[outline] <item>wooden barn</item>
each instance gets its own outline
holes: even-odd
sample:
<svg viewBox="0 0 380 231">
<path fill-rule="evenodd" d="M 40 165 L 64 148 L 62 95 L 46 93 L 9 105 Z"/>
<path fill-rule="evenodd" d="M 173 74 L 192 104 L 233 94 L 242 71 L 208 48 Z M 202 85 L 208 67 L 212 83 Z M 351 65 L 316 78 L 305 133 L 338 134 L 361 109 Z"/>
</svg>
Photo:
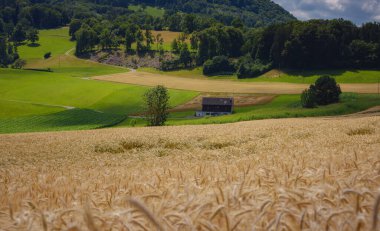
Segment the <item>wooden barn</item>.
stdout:
<svg viewBox="0 0 380 231">
<path fill-rule="evenodd" d="M 220 98 L 208 97 L 204 97 L 202 100 L 202 111 L 197 111 L 196 114 L 197 117 L 210 116 L 216 116 L 232 114 L 233 110 L 234 103 L 234 99 L 232 98 Z"/>
</svg>

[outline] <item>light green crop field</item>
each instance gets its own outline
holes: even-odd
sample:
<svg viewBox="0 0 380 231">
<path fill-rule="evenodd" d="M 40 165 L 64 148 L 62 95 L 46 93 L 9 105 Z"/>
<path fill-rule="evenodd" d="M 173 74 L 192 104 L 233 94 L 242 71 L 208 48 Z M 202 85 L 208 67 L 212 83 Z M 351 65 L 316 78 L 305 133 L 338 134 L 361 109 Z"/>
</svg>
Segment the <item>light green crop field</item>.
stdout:
<svg viewBox="0 0 380 231">
<path fill-rule="evenodd" d="M 256 78 L 241 79 L 237 79 L 237 75 L 217 75 L 208 77 L 208 76 L 203 75 L 203 69 L 200 67 L 192 69 L 171 71 L 162 71 L 152 68 L 140 68 L 139 71 L 165 75 L 190 78 L 201 79 L 208 78 L 206 79 L 221 80 L 228 80 L 246 82 L 277 82 L 300 83 L 304 83 L 311 84 L 315 82 L 320 76 L 324 75 L 328 75 L 336 79 L 337 83 L 376 83 L 380 82 L 380 70 L 326 70 L 304 71 L 292 71 L 282 72 L 275 70 L 268 72 L 268 73 Z"/>
<path fill-rule="evenodd" d="M 125 118 L 127 114 L 139 112 L 143 110 L 143 104 L 142 97 L 144 93 L 148 88 L 146 87 L 127 85 L 68 77 L 61 73 L 53 73 L 24 70 L 0 69 L 0 93 L 1 97 L 0 104 L 0 133 L 58 130 L 89 129 L 112 125 L 119 122 Z M 171 98 L 170 103 L 173 106 L 184 103 L 195 97 L 198 93 L 189 91 L 169 90 Z"/>
<path fill-rule="evenodd" d="M 96 63 L 91 61 L 76 58 L 72 55 L 74 43 L 69 41 L 68 28 L 63 28 L 52 30 L 41 30 L 39 46 L 30 46 L 26 44 L 18 48 L 22 58 L 28 61 L 27 68 L 50 70 L 52 72 L 27 70 L 0 69 L 0 133 L 90 129 L 112 126 L 141 126 L 146 123 L 141 119 L 125 119 L 128 115 L 143 112 L 143 105 L 142 96 L 148 87 L 97 81 L 87 78 L 93 76 L 127 72 L 128 69 Z M 370 95 L 343 94 L 342 103 L 314 109 L 304 109 L 300 107 L 299 96 L 295 95 L 287 95 L 279 96 L 273 101 L 265 105 L 240 108 L 236 108 L 234 115 L 199 119 L 190 118 L 194 112 L 192 111 L 172 113 L 169 118 L 168 125 L 195 124 L 223 123 L 257 119 L 332 115 L 352 113 L 380 104 L 378 96 Z M 319 75 L 326 74 L 321 72 L 288 72 L 276 77 L 276 72 L 254 79 L 238 81 L 256 81 L 313 82 Z M 377 71 L 330 71 L 330 74 L 342 83 L 376 82 L 379 75 Z M 237 81 L 236 76 L 224 76 L 206 77 L 202 75 L 202 68 L 165 72 L 149 68 L 139 70 L 159 74 L 193 78 L 227 79 Z M 200 93 L 190 91 L 170 90 L 170 105 L 175 106 L 187 102 Z M 52 57 L 46 60 L 42 56 L 48 51 L 52 52 Z M 176 35 L 167 33 L 166 37 Z"/>
<path fill-rule="evenodd" d="M 365 110 L 371 107 L 380 105 L 380 96 L 373 94 L 365 94 L 343 93 L 341 97 L 341 102 L 336 104 L 309 109 L 302 108 L 299 95 L 282 95 L 278 96 L 271 102 L 267 104 L 254 106 L 235 108 L 234 114 L 225 116 L 215 117 L 209 117 L 197 119 L 186 119 L 185 117 L 193 115 L 195 111 L 189 111 L 187 115 L 182 112 L 179 116 L 175 116 L 176 112 L 172 117 L 168 123 L 170 125 L 205 124 L 210 124 L 229 123 L 242 121 L 266 119 L 281 118 L 309 117 L 342 115 L 346 114 L 350 114 Z"/>
<path fill-rule="evenodd" d="M 89 129 L 110 126 L 124 120 L 127 114 L 139 112 L 143 109 L 142 95 L 149 88 L 138 86 L 94 81 L 87 78 L 93 76 L 125 72 L 129 70 L 120 67 L 105 65 L 90 61 L 76 58 L 72 55 L 75 44 L 69 40 L 68 28 L 40 31 L 40 37 L 39 46 L 30 46 L 26 43 L 18 48 L 21 57 L 27 61 L 27 68 L 40 69 L 49 69 L 53 72 L 25 70 L 0 69 L 0 133 L 47 131 Z M 199 93 L 186 91 L 170 90 L 171 99 L 170 103 L 174 106 L 181 104 L 195 97 Z M 45 60 L 42 56 L 47 52 L 52 52 L 52 57 Z"/>
<path fill-rule="evenodd" d="M 69 30 L 67 27 L 49 30 L 41 30 L 39 36 L 40 34 L 39 46 L 30 46 L 30 44 L 25 44 L 17 48 L 21 57 L 27 61 L 26 68 L 41 69 L 46 69 L 50 68 L 54 73 L 60 73 L 65 75 L 63 76 L 80 77 L 87 77 L 124 72 L 128 72 L 128 69 L 119 67 L 106 65 L 86 60 L 76 58 L 71 54 L 74 52 L 75 42 L 70 41 Z M 42 56 L 47 52 L 52 52 L 52 57 L 45 60 Z"/>
<path fill-rule="evenodd" d="M 262 105 L 242 107 L 235 107 L 232 115 L 214 117 L 194 118 L 195 111 L 191 110 L 187 111 L 170 113 L 167 125 L 189 125 L 212 124 L 234 123 L 235 122 L 267 119 L 290 118 L 308 117 L 329 116 L 333 116 L 350 114 L 362 111 L 372 107 L 380 105 L 380 96 L 375 94 L 367 94 L 343 93 L 341 97 L 341 102 L 336 104 L 309 109 L 302 108 L 299 95 L 278 95 L 272 102 Z M 134 123 L 137 126 L 144 126 L 144 119 L 139 119 L 129 118 L 116 126 L 121 127 L 127 127 Z"/>
<path fill-rule="evenodd" d="M 67 55 L 59 55 L 61 56 L 54 57 L 47 60 L 37 60 L 32 63 L 27 65 L 27 68 L 44 69 L 50 68 L 54 73 L 59 74 L 63 76 L 78 77 L 89 77 L 110 74 L 120 73 L 129 71 L 129 69 L 124 68 L 115 66 L 107 65 L 94 62 L 87 60 L 79 59 L 73 56 Z"/>
<path fill-rule="evenodd" d="M 147 6 L 144 12 L 154 17 L 163 17 L 165 12 L 165 10 L 160 8 L 155 7 Z M 129 5 L 128 8 L 129 10 L 136 11 L 142 10 L 142 7 L 139 5 Z"/>
</svg>

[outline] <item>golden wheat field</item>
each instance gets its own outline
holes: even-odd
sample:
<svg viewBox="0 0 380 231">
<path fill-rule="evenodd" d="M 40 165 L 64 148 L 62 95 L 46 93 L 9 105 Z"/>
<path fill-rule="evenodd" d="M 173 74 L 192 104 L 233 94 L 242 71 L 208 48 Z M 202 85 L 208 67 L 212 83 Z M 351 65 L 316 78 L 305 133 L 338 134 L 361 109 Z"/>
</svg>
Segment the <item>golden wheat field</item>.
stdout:
<svg viewBox="0 0 380 231">
<path fill-rule="evenodd" d="M 264 120 L 221 125 L 145 128 L 111 129 L 71 132 L 0 135 L 0 230 L 223 230 L 379 230 L 380 158 L 380 117 L 373 116 L 361 117 L 351 117 L 331 118 Z"/>
</svg>

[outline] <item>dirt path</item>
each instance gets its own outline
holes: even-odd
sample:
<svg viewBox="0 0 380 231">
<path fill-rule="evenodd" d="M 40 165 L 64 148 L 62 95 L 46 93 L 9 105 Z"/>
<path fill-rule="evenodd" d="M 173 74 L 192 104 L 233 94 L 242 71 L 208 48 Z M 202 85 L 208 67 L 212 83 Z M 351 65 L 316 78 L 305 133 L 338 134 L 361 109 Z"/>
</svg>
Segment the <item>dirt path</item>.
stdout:
<svg viewBox="0 0 380 231">
<path fill-rule="evenodd" d="M 163 85 L 172 89 L 189 90 L 193 91 L 218 93 L 222 92 L 227 93 L 243 93 L 266 94 L 299 94 L 310 85 L 306 84 L 299 84 L 275 82 L 256 82 L 254 83 L 217 80 L 197 79 L 197 80 L 179 77 L 172 77 L 144 72 L 130 72 L 128 73 L 123 73 L 108 75 L 93 77 L 93 79 L 104 81 L 108 81 L 122 83 L 149 86 Z M 365 93 L 378 93 L 378 84 L 341 84 L 342 91 L 346 92 Z"/>
<path fill-rule="evenodd" d="M 76 48 L 74 47 L 72 48 L 64 53 L 66 54 L 64 55 L 68 56 L 72 56 L 69 54 Z"/>
</svg>

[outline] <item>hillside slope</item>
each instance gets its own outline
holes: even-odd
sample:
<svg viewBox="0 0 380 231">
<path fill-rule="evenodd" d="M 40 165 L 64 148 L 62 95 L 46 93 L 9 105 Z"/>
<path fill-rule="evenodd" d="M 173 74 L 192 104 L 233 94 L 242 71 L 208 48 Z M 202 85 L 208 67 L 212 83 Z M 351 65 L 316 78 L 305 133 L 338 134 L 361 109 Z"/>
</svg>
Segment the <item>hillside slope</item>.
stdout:
<svg viewBox="0 0 380 231">
<path fill-rule="evenodd" d="M 247 26 L 262 26 L 278 22 L 283 22 L 296 19 L 291 14 L 275 3 L 269 0 L 222 0 L 172 0 L 168 1 L 164 0 L 159 0 L 155 3 L 159 6 L 169 9 L 177 10 L 188 13 L 194 13 L 211 16 L 216 19 L 226 24 L 231 24 L 232 20 L 238 18 L 242 20 Z M 134 2 L 148 2 L 145 0 L 138 0 Z"/>
<path fill-rule="evenodd" d="M 53 28 L 68 23 L 70 18 L 87 18 L 91 16 L 105 15 L 107 18 L 111 19 L 117 16 L 133 14 L 134 11 L 127 7 L 139 5 L 143 8 L 147 6 L 166 9 L 166 17 L 172 16 L 178 13 L 192 13 L 216 20 L 227 25 L 231 25 L 234 20 L 238 19 L 246 25 L 252 27 L 257 27 L 279 22 L 283 22 L 296 19 L 291 14 L 275 3 L 269 0 L 241 0 L 237 1 L 229 0 L 148 0 L 67 0 L 58 1 L 54 0 L 22 1 L 4 0 L 0 2 L 0 14 L 6 24 L 17 24 L 19 16 L 24 17 L 26 14 L 33 19 L 33 25 L 42 28 Z M 139 13 L 143 13 L 157 18 L 157 14 L 150 15 L 149 12 L 139 11 Z M 143 15 L 140 15 L 136 17 L 137 21 Z M 28 8 L 28 11 L 22 10 Z M 21 14 L 17 13 L 21 10 Z"/>
</svg>

